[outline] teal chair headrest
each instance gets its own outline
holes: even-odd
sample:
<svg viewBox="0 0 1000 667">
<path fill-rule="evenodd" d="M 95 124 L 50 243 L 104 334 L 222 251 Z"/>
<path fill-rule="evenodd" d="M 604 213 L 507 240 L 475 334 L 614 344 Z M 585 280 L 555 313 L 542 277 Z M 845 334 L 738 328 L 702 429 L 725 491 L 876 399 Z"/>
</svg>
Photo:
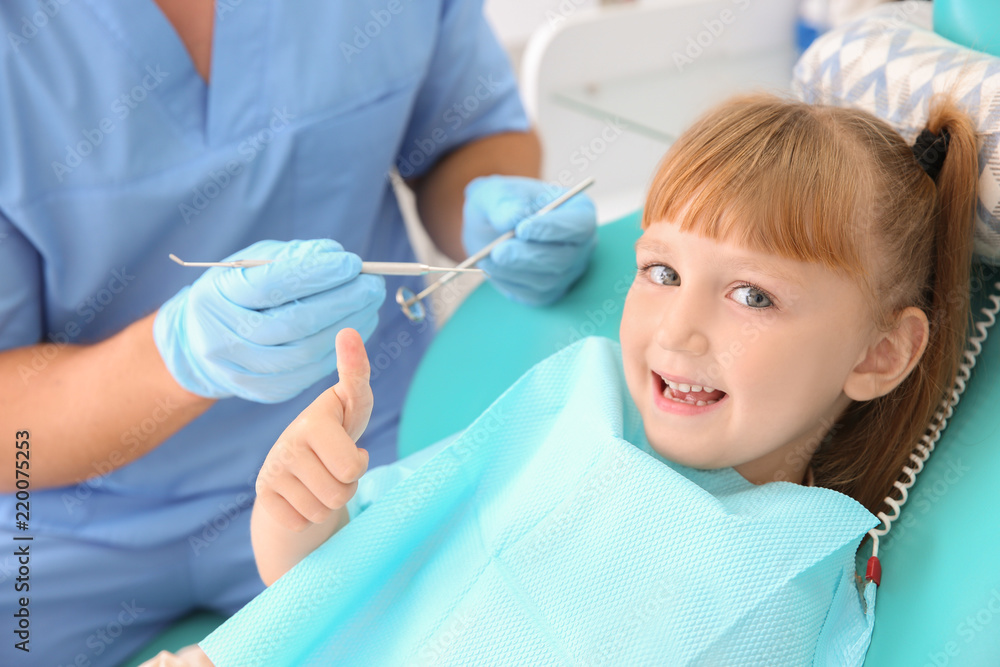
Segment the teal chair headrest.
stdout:
<svg viewBox="0 0 1000 667">
<path fill-rule="evenodd" d="M 976 50 L 1000 57 L 1000 3 L 995 0 L 934 0 L 933 5 L 934 31 L 949 40 Z"/>
</svg>

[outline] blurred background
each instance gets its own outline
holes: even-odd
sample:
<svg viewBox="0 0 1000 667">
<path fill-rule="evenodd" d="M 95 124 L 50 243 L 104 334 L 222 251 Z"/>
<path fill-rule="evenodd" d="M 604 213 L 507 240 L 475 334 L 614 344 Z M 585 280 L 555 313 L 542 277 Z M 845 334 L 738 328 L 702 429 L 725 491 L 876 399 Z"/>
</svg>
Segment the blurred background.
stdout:
<svg viewBox="0 0 1000 667">
<path fill-rule="evenodd" d="M 588 193 L 596 203 L 599 223 L 610 222 L 641 208 L 649 178 L 673 139 L 705 109 L 738 91 L 763 88 L 787 93 L 795 60 L 817 34 L 887 0 L 485 0 L 485 12 L 517 73 L 523 101 L 544 148 L 542 179 L 568 188 L 591 175 L 597 180 Z M 419 225 L 408 189 L 395 179 L 411 237 L 422 261 L 447 266 L 455 264 L 436 251 Z M 460 277 L 435 294 L 432 307 L 442 325 L 468 292 L 482 281 L 474 275 Z"/>
</svg>

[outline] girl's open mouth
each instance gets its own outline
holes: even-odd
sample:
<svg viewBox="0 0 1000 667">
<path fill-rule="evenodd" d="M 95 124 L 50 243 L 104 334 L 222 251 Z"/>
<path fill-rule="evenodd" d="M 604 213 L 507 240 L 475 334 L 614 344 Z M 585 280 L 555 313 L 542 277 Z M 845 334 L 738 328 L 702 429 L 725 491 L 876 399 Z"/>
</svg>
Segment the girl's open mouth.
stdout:
<svg viewBox="0 0 1000 667">
<path fill-rule="evenodd" d="M 669 412 L 680 414 L 699 414 L 714 408 L 713 406 L 725 400 L 729 396 L 725 392 L 708 386 L 694 385 L 679 383 L 664 379 L 661 375 L 653 371 L 654 404 L 660 409 Z"/>
</svg>

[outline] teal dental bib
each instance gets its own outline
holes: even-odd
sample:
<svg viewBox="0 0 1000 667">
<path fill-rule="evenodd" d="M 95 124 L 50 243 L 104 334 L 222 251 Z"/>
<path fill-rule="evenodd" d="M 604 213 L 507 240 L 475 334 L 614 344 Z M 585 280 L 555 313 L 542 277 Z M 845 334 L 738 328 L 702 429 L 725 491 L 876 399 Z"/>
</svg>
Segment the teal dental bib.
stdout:
<svg viewBox="0 0 1000 667">
<path fill-rule="evenodd" d="M 863 599 L 855 582 L 855 552 L 863 536 L 878 521 L 856 501 L 835 491 L 780 482 L 754 486 L 731 468 L 704 472 L 668 462 L 651 450 L 623 377 L 619 344 L 603 338 L 585 338 L 530 369 L 457 438 L 438 444 L 410 474 L 352 514 L 352 521 L 200 644 L 217 666 L 377 665 L 862 665 L 874 622 L 875 585 L 867 584 Z M 381 485 L 403 461 L 365 474 L 357 496 L 366 498 L 365 481 Z"/>
</svg>

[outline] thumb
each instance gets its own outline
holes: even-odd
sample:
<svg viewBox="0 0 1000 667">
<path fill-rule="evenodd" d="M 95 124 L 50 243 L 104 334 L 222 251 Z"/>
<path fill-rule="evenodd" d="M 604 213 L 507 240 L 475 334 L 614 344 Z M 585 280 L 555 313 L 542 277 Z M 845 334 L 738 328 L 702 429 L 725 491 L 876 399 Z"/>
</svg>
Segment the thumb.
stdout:
<svg viewBox="0 0 1000 667">
<path fill-rule="evenodd" d="M 373 395 L 369 384 L 370 374 L 370 366 L 362 338 L 359 332 L 351 328 L 344 328 L 338 332 L 335 341 L 337 366 L 339 381 L 333 388 L 343 406 L 344 414 L 343 426 L 348 435 L 356 442 L 367 427 L 373 407 Z"/>
</svg>

